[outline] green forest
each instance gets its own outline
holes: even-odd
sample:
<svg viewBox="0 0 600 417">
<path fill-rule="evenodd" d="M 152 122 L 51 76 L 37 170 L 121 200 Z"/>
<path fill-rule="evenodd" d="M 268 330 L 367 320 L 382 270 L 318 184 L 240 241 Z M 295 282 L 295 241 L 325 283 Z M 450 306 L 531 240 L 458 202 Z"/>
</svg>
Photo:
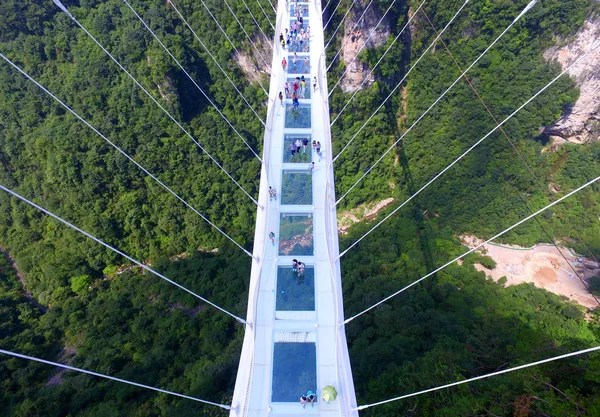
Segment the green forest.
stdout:
<svg viewBox="0 0 600 417">
<path fill-rule="evenodd" d="M 67 364 L 225 404 L 231 400 L 244 329 L 233 320 L 29 206 L 0 191 L 0 348 Z M 17 192 L 239 316 L 245 316 L 251 263 L 249 257 L 13 68 L 0 59 L 0 183 Z M 493 266 L 492 259 L 474 253 L 346 326 L 358 404 L 365 404 L 600 344 L 599 314 L 531 285 L 505 286 L 476 271 L 475 262 Z M 543 152 L 549 141 L 539 128 L 551 125 L 579 97 L 575 82 L 565 76 L 504 126 L 505 132 L 535 174 L 538 182 L 502 134 L 497 132 L 341 259 L 346 317 L 355 314 L 465 251 L 457 236 L 468 233 L 486 239 L 600 174 L 600 143 L 561 146 L 557 151 Z M 0 51 L 247 249 L 252 250 L 256 206 L 65 13 L 48 0 L 4 0 L 0 2 Z M 253 197 L 258 193 L 260 162 L 150 34 L 122 0 L 66 0 L 70 12 Z M 366 410 L 364 416 L 600 416 L 600 354 L 590 354 Z M 225 410 L 15 358 L 0 357 L 0 416 L 226 416 Z M 400 203 L 496 125 L 468 84 L 462 80 L 343 201 L 339 211 L 393 196 Z M 542 53 L 560 39 L 569 39 L 595 9 L 587 0 L 542 0 L 467 74 L 497 119 L 502 120 L 561 71 L 558 65 L 545 61 Z M 340 197 L 461 73 L 440 41 L 335 163 L 337 193 Z M 263 126 L 166 1 L 132 0 L 135 9 L 257 153 L 262 154 Z M 428 2 L 374 72 L 375 83 L 359 92 L 332 129 L 334 155 L 341 150 L 400 80 L 437 34 L 464 1 Z M 265 119 L 268 78 L 239 24 L 221 0 L 204 0 L 233 43 L 228 42 L 201 2 L 184 0 L 174 2 L 260 116 Z M 501 242 L 528 246 L 539 243 L 565 242 L 577 252 L 600 259 L 600 186 L 596 184 L 500 238 Z M 472 0 L 441 38 L 465 69 L 527 4 L 527 0 Z M 386 20 L 391 33 L 386 44 L 363 52 L 359 59 L 372 68 L 421 2 L 396 0 Z M 269 1 L 230 1 L 234 14 L 255 41 L 261 37 L 246 5 L 269 37 L 274 34 L 258 4 L 271 15 Z M 323 19 L 336 9 L 324 39 L 334 38 L 326 54 L 330 63 L 342 44 L 342 32 L 333 33 L 353 1 L 332 0 Z M 394 208 L 392 204 L 375 219 L 358 223 L 339 238 L 342 251 Z M 333 120 L 351 95 L 336 87 L 329 100 Z M 237 50 L 248 52 L 258 78 L 249 78 L 240 65 Z M 327 76 L 331 88 L 345 68 L 338 58 Z M 394 0 L 374 0 L 371 6 L 380 17 Z M 272 52 L 265 43 L 258 45 L 269 58 Z M 548 184 L 559 191 L 548 197 Z M 357 17 L 367 2 L 349 15 Z"/>
</svg>

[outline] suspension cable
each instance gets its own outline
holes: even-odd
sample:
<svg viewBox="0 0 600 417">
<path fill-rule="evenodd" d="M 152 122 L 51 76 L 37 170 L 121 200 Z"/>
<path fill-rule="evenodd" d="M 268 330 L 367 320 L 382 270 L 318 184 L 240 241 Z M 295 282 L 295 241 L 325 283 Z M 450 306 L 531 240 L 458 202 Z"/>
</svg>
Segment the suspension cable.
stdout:
<svg viewBox="0 0 600 417">
<path fill-rule="evenodd" d="M 331 123 L 331 127 L 337 121 L 346 108 L 352 101 L 371 76 L 387 54 L 395 44 L 400 37 L 409 26 L 413 19 L 418 13 L 425 4 L 427 0 L 423 0 L 419 5 L 416 11 L 410 16 L 408 20 L 401 30 L 387 48 L 378 60 L 374 66 L 364 78 L 357 88 L 338 114 Z M 348 70 L 349 66 L 348 65 L 344 73 L 338 80 L 332 89 L 327 93 L 329 98 L 333 92 L 335 88 L 341 81 Z"/>
<path fill-rule="evenodd" d="M 332 0 L 328 0 L 325 6 L 322 10 L 322 14 L 323 14 L 329 5 L 331 1 Z"/>
<path fill-rule="evenodd" d="M 56 362 L 50 361 L 35 357 L 1 349 L 0 348 L 0 353 L 14 357 L 53 366 L 94 376 L 135 386 L 154 391 L 179 397 L 186 399 L 195 401 L 210 405 L 216 406 L 227 410 L 231 410 L 231 406 L 212 402 L 194 397 L 162 389 L 131 381 L 91 371 Z"/>
<path fill-rule="evenodd" d="M 388 7 L 386 11 L 375 26 L 371 30 L 368 36 L 363 45 L 355 55 L 351 62 L 344 71 L 342 77 L 347 71 L 348 66 L 354 62 L 356 58 L 364 48 L 366 46 L 372 35 L 376 30 L 380 23 L 384 20 L 386 15 L 393 6 L 397 0 L 393 0 Z M 347 38 L 346 38 L 336 54 L 332 59 L 330 63 L 326 69 L 327 73 L 333 65 L 336 59 L 341 53 L 348 40 Z M 362 15 L 357 21 L 351 31 L 351 34 L 357 28 L 360 21 L 363 17 L 366 12 L 371 5 L 373 1 L 372 0 L 364 10 Z M 337 82 L 336 84 L 333 88 L 337 87 Z"/>
<path fill-rule="evenodd" d="M 360 406 L 352 410 L 354 411 L 360 411 L 371 407 L 388 403 L 416 396 L 423 394 L 440 390 L 463 384 L 468 383 L 511 372 L 547 363 L 558 360 L 593 352 L 600 350 L 600 346 L 581 350 L 565 354 L 518 366 L 498 371 L 464 380 L 455 382 L 432 388 L 412 393 L 386 400 L 370 404 Z"/>
<path fill-rule="evenodd" d="M 335 8 L 330 17 L 323 28 L 323 31 L 324 33 L 328 25 L 332 19 L 335 15 L 336 12 L 340 5 L 343 1 L 344 0 L 340 0 L 337 4 Z"/>
<path fill-rule="evenodd" d="M 331 90 L 335 89 L 347 72 L 349 67 L 354 63 L 362 51 L 367 45 L 372 36 L 376 31 L 379 26 L 385 18 L 397 0 L 393 0 L 390 4 L 387 9 L 378 22 L 371 30 L 362 47 L 358 51 L 353 58 L 350 63 L 346 65 L 341 77 L 340 77 Z M 326 69 L 327 73 L 333 65 L 337 57 L 341 52 L 341 48 Z"/>
<path fill-rule="evenodd" d="M 391 91 L 388 95 L 371 115 L 346 144 L 338 154 L 333 158 L 332 162 L 335 162 L 367 125 L 376 115 L 389 99 L 402 84 L 407 77 L 418 64 L 421 60 L 435 44 L 442 34 L 446 31 L 470 0 L 465 0 L 463 4 L 434 40 L 429 45 L 427 48 L 395 87 Z M 446 93 L 449 89 L 437 99 L 435 105 Z M 488 48 L 478 59 L 479 59 L 487 52 Z M 499 39 L 499 36 L 492 45 Z M 339 202 L 345 195 L 337 201 Z M 407 133 L 406 131 L 403 136 Z"/>
<path fill-rule="evenodd" d="M 230 237 L 230 236 L 217 226 L 185 200 L 134 159 L 94 127 L 51 92 L 1 53 L 0 52 L 0 57 L 4 59 L 9 64 L 46 93 L 50 96 L 75 117 L 83 123 L 109 144 L 123 155 L 175 197 L 223 235 L 230 240 L 247 254 L 251 256 L 253 255 Z"/>
<path fill-rule="evenodd" d="M 243 324 L 248 324 L 245 320 L 237 316 L 214 303 L 201 296 L 172 280 L 160 273 L 138 261 L 120 250 L 115 248 L 80 228 L 65 220 L 24 197 L 1 184 L 0 185 L 0 189 L 6 192 L 46 214 L 56 220 L 68 226 L 105 247 L 127 259 L 141 268 L 170 283 L 187 292 L 198 299 L 226 314 Z"/>
<path fill-rule="evenodd" d="M 586 289 L 593 295 L 596 301 L 600 306 L 600 302 L 584 279 L 571 262 L 559 247 L 555 239 L 550 234 L 536 216 L 535 220 L 558 252 Z M 540 180 L 522 154 L 518 149 L 515 144 L 509 137 L 503 127 L 500 127 L 499 130 L 506 140 L 511 146 L 514 151 L 518 156 L 546 196 L 549 202 L 553 201 L 549 192 L 542 184 Z M 469 78 L 466 74 L 464 78 L 475 94 L 480 103 L 481 103 L 496 125 L 499 123 L 497 119 Z M 592 259 L 598 263 L 598 260 L 578 233 L 574 228 L 568 217 L 562 210 L 558 212 L 562 219 L 566 221 L 570 228 L 571 233 L 574 233 L 588 252 Z M 463 72 L 462 68 L 452 53 L 444 40 L 440 39 L 443 46 L 459 70 Z M 514 186 L 513 187 L 517 195 L 531 214 L 532 211 L 526 201 Z M 433 30 L 437 33 L 435 26 L 425 11 L 423 11 L 425 17 Z"/>
<path fill-rule="evenodd" d="M 352 4 L 350 6 L 347 10 L 345 14 L 332 35 L 328 42 L 326 43 L 325 48 L 326 49 L 335 37 L 336 34 L 339 29 L 344 22 L 350 12 L 352 8 L 355 4 L 357 0 L 353 0 Z"/>
<path fill-rule="evenodd" d="M 399 206 L 367 232 L 360 238 L 338 256 L 338 258 L 342 256 L 390 217 L 394 214 L 442 175 L 465 156 L 473 149 L 499 129 L 509 120 L 522 110 L 526 106 L 552 85 L 561 77 L 565 74 L 574 66 L 578 64 L 590 54 L 600 47 L 600 43 L 597 43 L 593 48 L 579 57 L 570 65 L 552 80 L 529 99 L 503 120 L 497 124 L 494 128 L 468 149 L 461 155 L 428 182 Z"/>
<path fill-rule="evenodd" d="M 390 295 L 366 309 L 344 321 L 343 324 L 347 324 L 358 317 L 375 308 L 398 295 L 407 289 L 442 270 L 448 266 L 461 259 L 480 248 L 534 217 L 557 204 L 568 198 L 576 193 L 600 180 L 600 175 L 594 179 L 588 182 L 535 212 L 521 220 L 482 243 L 472 248 L 466 252 L 432 271 L 398 291 Z M 345 250 L 336 260 L 346 252 Z"/>
<path fill-rule="evenodd" d="M 200 0 L 206 10 L 217 25 L 232 47 L 238 56 L 241 57 L 242 55 L 228 35 L 211 11 L 205 3 L 204 0 Z M 258 83 L 265 94 L 266 95 L 268 96 L 269 94 L 260 81 L 260 78 L 258 78 Z"/>
<path fill-rule="evenodd" d="M 272 48 L 272 44 L 269 40 L 259 23 L 250 9 L 247 4 L 245 0 L 242 0 L 243 3 L 245 7 L 255 24 L 258 28 L 262 34 L 265 39 L 266 43 L 267 46 Z"/>
<path fill-rule="evenodd" d="M 189 137 L 198 145 L 198 143 L 186 129 L 161 105 L 133 76 L 129 71 L 127 71 L 113 55 L 81 24 L 77 20 L 59 0 L 53 0 L 53 2 L 75 22 L 99 47 L 121 68 L 150 99 Z M 241 135 L 233 126 L 225 116 L 207 96 L 205 96 L 221 116 L 227 123 L 238 135 L 258 160 L 262 162 L 261 158 L 258 155 Z M 256 200 L 253 200 L 257 205 Z"/>
<path fill-rule="evenodd" d="M 237 17 L 237 16 L 226 0 L 223 0 L 225 4 L 242 30 L 246 36 L 248 40 L 255 50 L 258 55 L 261 59 L 266 67 L 270 67 L 268 63 L 260 51 L 256 46 L 254 42 L 249 35 Z"/>
<path fill-rule="evenodd" d="M 275 31 L 275 27 L 273 26 L 272 22 L 265 11 L 263 7 L 259 1 L 260 0 L 256 0 L 261 10 L 267 21 L 273 30 L 274 31 Z"/>
<path fill-rule="evenodd" d="M 264 127 L 265 123 L 235 84 L 219 63 L 214 56 L 199 37 L 186 20 L 181 13 L 172 0 L 167 0 L 172 7 L 184 23 L 192 33 L 195 38 L 209 55 L 237 92 L 254 114 Z M 148 30 L 150 30 L 149 26 L 146 23 L 127 1 L 128 0 L 123 0 Z M 186 71 L 186 75 L 190 76 Z M 196 86 L 198 85 L 194 83 Z"/>
</svg>

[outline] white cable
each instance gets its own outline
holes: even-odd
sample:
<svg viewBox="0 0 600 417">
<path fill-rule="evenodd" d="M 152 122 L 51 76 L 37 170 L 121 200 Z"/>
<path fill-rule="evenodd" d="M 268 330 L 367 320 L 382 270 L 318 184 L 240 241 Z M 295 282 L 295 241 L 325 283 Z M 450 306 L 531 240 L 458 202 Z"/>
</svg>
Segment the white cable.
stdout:
<svg viewBox="0 0 600 417">
<path fill-rule="evenodd" d="M 378 111 L 382 108 L 387 101 L 401 85 L 402 83 L 410 73 L 434 45 L 446 30 L 453 22 L 470 0 L 465 0 L 465 1 L 459 10 L 455 14 L 442 30 L 430 44 L 427 48 L 401 80 L 388 95 L 354 135 L 346 144 L 338 154 L 333 159 L 334 163 L 339 157 L 348 147 L 358 135 L 376 115 Z M 439 101 L 443 96 L 443 95 L 437 100 Z M 444 94 L 450 90 L 448 89 Z"/>
<path fill-rule="evenodd" d="M 226 233 L 213 223 L 165 184 L 110 140 L 84 119 L 56 96 L 6 57 L 0 52 L 0 57 L 2 58 L 23 75 L 59 103 L 63 107 L 79 120 L 83 123 L 123 155 L 137 166 L 145 173 L 153 179 L 165 189 L 209 224 L 221 233 L 246 253 L 251 256 L 253 255 L 241 246 Z"/>
<path fill-rule="evenodd" d="M 272 27 L 273 31 L 275 31 L 275 27 L 273 25 L 270 19 L 265 11 L 263 7 L 259 1 L 260 0 L 256 0 L 262 12 L 270 26 Z"/>
<path fill-rule="evenodd" d="M 352 4 L 350 6 L 347 10 L 345 14 L 340 22 L 336 28 L 330 39 L 325 46 L 325 49 L 328 49 L 327 48 L 333 39 L 334 39 L 337 32 L 341 26 L 344 22 L 350 12 L 350 11 L 356 2 L 358 0 L 353 0 Z"/>
<path fill-rule="evenodd" d="M 455 80 L 452 84 L 427 110 L 403 133 L 399 139 L 395 141 L 373 165 L 356 181 L 336 203 L 336 205 L 363 179 L 367 176 L 382 159 L 412 130 L 415 125 L 419 123 L 424 117 L 460 80 L 487 52 L 511 27 L 517 20 L 515 19 L 512 24 L 507 27 L 491 45 Z M 525 104 L 521 106 L 517 112 L 540 94 L 554 82 L 558 78 L 562 76 L 565 72 L 564 70 L 559 76 L 528 100 Z M 498 125 L 495 129 L 479 141 L 459 158 L 443 171 L 438 176 L 444 173 L 447 169 L 468 153 L 483 140 L 496 130 L 499 126 Z M 588 54 L 586 53 L 579 58 L 574 62 L 579 62 L 579 60 L 584 58 Z M 386 99 L 387 100 L 395 90 L 395 88 Z M 523 15 L 522 13 L 519 18 Z"/>
<path fill-rule="evenodd" d="M 360 406 L 352 410 L 355 411 L 360 411 L 370 407 L 376 406 L 411 397 L 459 385 L 472 382 L 507 373 L 539 365 L 558 360 L 580 355 L 593 352 L 600 350 L 600 346 L 586 349 L 561 355 L 526 364 L 476 377 L 448 384 L 412 393 L 386 400 L 370 404 Z"/>
<path fill-rule="evenodd" d="M 241 97 L 257 118 L 264 127 L 265 123 L 235 84 L 221 66 L 214 56 L 198 36 L 183 16 L 176 6 L 171 0 L 167 0 L 178 15 L 191 32 L 196 39 L 213 60 L 218 67 Z M 132 7 L 127 1 L 128 0 L 123 0 L 127 5 L 144 25 L 144 26 L 150 30 L 148 25 L 146 23 Z M 191 78 L 187 72 L 185 72 L 187 76 Z M 197 85 L 196 83 L 193 84 Z"/>
<path fill-rule="evenodd" d="M 250 9 L 247 4 L 245 0 L 242 0 L 243 3 L 252 19 L 262 34 L 265 39 L 266 43 L 267 46 L 272 48 L 272 45 L 259 23 Z"/>
<path fill-rule="evenodd" d="M 356 89 L 350 98 L 339 113 L 334 119 L 331 123 L 331 127 L 337 121 L 343 112 L 346 108 L 352 101 L 364 85 L 370 78 L 370 77 L 378 66 L 400 37 L 409 26 L 412 20 L 418 13 L 426 2 L 427 0 L 422 1 L 416 11 L 410 16 L 408 20 L 401 30 L 387 48 L 378 60 L 374 66 L 364 78 L 360 85 Z M 333 92 L 335 88 L 341 81 L 343 77 L 346 73 L 349 66 L 338 80 L 334 86 L 330 91 L 329 89 L 328 97 L 330 97 Z M 358 55 L 354 58 L 356 59 Z"/>
<path fill-rule="evenodd" d="M 3 190 L 26 203 L 41 211 L 51 217 L 79 232 L 98 243 L 134 263 L 141 268 L 174 285 L 222 312 L 230 316 L 242 324 L 248 324 L 243 318 L 238 317 L 226 310 L 170 279 L 158 272 L 138 261 L 121 251 L 113 247 L 80 228 L 65 220 L 6 187 L 0 184 L 0 189 Z"/>
<path fill-rule="evenodd" d="M 340 0 L 336 6 L 330 17 L 323 28 L 323 32 L 325 32 L 326 28 L 332 19 L 334 17 L 335 13 L 339 7 L 343 0 Z"/>
<path fill-rule="evenodd" d="M 329 5 L 331 1 L 332 0 L 328 0 L 325 6 L 322 10 L 322 14 L 323 14 Z"/>
<path fill-rule="evenodd" d="M 267 68 L 270 67 L 268 63 L 248 34 L 242 24 L 237 17 L 235 13 L 227 2 L 226 0 L 223 0 L 225 4 L 242 30 L 246 36 L 248 40 L 262 60 L 264 64 Z"/>
<path fill-rule="evenodd" d="M 354 63 L 362 51 L 367 45 L 372 36 L 376 31 L 379 26 L 380 25 L 396 2 L 396 0 L 393 0 L 390 5 L 385 12 L 378 22 L 371 30 L 368 36 L 363 45 L 355 55 L 354 57 L 344 70 L 341 76 L 333 87 L 332 90 L 336 87 L 347 72 L 349 67 Z M 341 49 L 340 49 L 327 68 L 326 71 L 329 71 L 334 62 L 337 57 L 341 53 Z"/>
<path fill-rule="evenodd" d="M 220 24 L 216 18 L 207 6 L 204 1 L 205 0 L 200 0 L 206 10 L 217 25 L 230 44 L 237 54 L 239 56 L 241 56 L 241 54 L 233 42 L 229 37 L 226 32 Z M 260 81 L 260 79 L 258 79 L 258 83 L 265 94 L 266 95 L 268 96 L 269 94 Z"/>
<path fill-rule="evenodd" d="M 101 44 L 96 39 L 84 26 L 80 24 L 77 20 L 59 0 L 53 0 L 54 3 L 60 8 L 106 53 L 134 82 L 175 124 L 189 137 L 198 145 L 198 143 L 184 127 L 159 103 L 119 62 L 105 47 Z M 205 96 L 217 111 L 228 124 L 238 135 L 258 160 L 262 162 L 261 158 L 258 155 L 233 126 L 229 121 L 210 99 L 208 96 Z M 257 202 L 251 197 L 255 203 Z"/>
<path fill-rule="evenodd" d="M 370 38 L 381 22 L 385 17 L 395 2 L 397 0 L 393 0 L 388 8 L 375 27 L 369 32 L 369 36 L 363 45 L 363 49 L 366 44 Z M 336 54 L 332 59 L 329 65 L 326 69 L 326 71 L 330 71 L 329 70 L 346 45 L 348 40 L 351 36 L 345 38 L 341 46 Z M 370 7 L 374 0 L 371 0 L 367 6 L 363 11 L 360 17 L 355 23 L 350 32 L 351 35 L 357 27 L 367 11 Z M 353 63 L 358 55 L 362 50 L 362 47 L 356 54 L 352 61 Z M 329 44 L 329 43 L 325 46 L 325 50 Z"/>
<path fill-rule="evenodd" d="M 127 384 L 158 392 L 175 396 L 223 408 L 227 410 L 231 410 L 231 406 L 212 402 L 166 390 L 138 383 L 115 377 L 110 376 L 60 363 L 50 361 L 18 353 L 0 349 L 0 353 L 11 356 L 23 359 L 57 367 L 73 371 L 75 371 L 102 378 Z"/>
<path fill-rule="evenodd" d="M 499 123 L 489 132 L 443 170 L 435 176 L 427 183 L 405 201 L 398 207 L 355 242 L 340 255 L 340 257 L 364 238 L 382 223 L 394 214 L 410 201 L 433 182 L 442 175 L 483 141 L 501 127 L 527 105 L 536 98 L 561 77 L 591 53 L 600 47 L 600 43 L 598 43 L 590 50 L 579 57 L 551 81 L 512 113 Z"/>
<path fill-rule="evenodd" d="M 539 210 L 514 224 L 491 238 L 480 244 L 429 273 L 408 285 L 402 289 L 387 297 L 368 308 L 346 320 L 343 324 L 346 324 L 365 313 L 377 307 L 383 303 L 399 294 L 427 278 L 435 274 L 453 263 L 461 259 L 511 230 L 562 201 L 585 188 L 600 180 L 600 175 L 594 179 L 588 182 Z M 346 249 L 339 257 L 343 256 L 347 251 Z M 390 216 L 388 215 L 386 219 Z"/>
</svg>

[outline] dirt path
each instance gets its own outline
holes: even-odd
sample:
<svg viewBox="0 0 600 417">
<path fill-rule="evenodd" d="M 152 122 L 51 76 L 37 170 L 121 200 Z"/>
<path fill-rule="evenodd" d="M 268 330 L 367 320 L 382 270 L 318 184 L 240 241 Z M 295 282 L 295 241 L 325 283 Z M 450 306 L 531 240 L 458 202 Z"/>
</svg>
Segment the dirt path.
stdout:
<svg viewBox="0 0 600 417">
<path fill-rule="evenodd" d="M 482 253 L 490 257 L 497 263 L 497 267 L 491 271 L 476 263 L 475 267 L 497 281 L 503 277 L 507 277 L 507 285 L 514 285 L 524 283 L 532 283 L 537 286 L 559 295 L 563 295 L 574 301 L 588 308 L 598 307 L 596 300 L 587 290 L 572 269 L 571 264 L 575 268 L 578 274 L 584 279 L 600 274 L 600 265 L 588 259 L 575 256 L 566 248 L 560 247 L 561 251 L 568 260 L 568 264 L 554 246 L 539 245 L 529 249 L 516 246 L 501 246 L 486 244 Z M 461 236 L 462 243 L 471 248 L 483 242 L 473 236 Z"/>
<path fill-rule="evenodd" d="M 18 267 L 15 259 L 11 256 L 9 252 L 1 248 L 0 249 L 0 253 L 4 254 L 7 258 L 9 262 L 11 267 L 13 268 L 16 273 L 17 278 L 21 286 L 22 291 L 24 296 L 28 299 L 28 301 L 43 312 L 45 313 L 48 309 L 46 306 L 39 304 L 33 296 L 25 287 L 25 277 Z"/>
</svg>

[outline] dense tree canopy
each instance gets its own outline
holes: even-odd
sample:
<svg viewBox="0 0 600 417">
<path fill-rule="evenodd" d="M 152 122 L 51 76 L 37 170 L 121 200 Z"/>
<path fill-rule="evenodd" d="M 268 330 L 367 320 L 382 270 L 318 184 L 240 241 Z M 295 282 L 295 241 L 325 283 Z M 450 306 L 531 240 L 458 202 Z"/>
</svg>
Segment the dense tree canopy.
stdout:
<svg viewBox="0 0 600 417">
<path fill-rule="evenodd" d="M 237 322 L 57 222 L 2 192 L 0 201 L 0 347 L 223 403 L 230 401 L 244 329 Z M 0 182 L 237 315 L 245 315 L 251 259 L 17 71 L 0 60 Z M 474 262 L 494 267 L 492 259 L 473 254 L 352 323 L 347 328 L 358 403 L 370 402 L 599 344 L 598 315 L 530 285 L 507 287 L 475 271 Z M 225 175 L 80 28 L 50 1 L 4 0 L 0 3 L 0 51 L 247 249 L 252 249 L 255 205 Z M 456 236 L 465 232 L 487 238 L 548 203 L 548 197 L 503 136 L 496 133 L 342 259 L 346 315 L 353 315 L 464 251 Z M 257 192 L 261 164 L 121 0 L 67 0 L 62 3 L 152 95 L 252 196 Z M 600 415 L 599 355 L 589 355 L 366 411 L 365 415 L 389 416 L 504 415 Z M 0 416 L 226 416 L 225 411 L 95 378 L 3 356 L 0 360 Z M 467 83 L 462 80 L 341 203 L 342 209 L 392 196 L 401 202 L 496 125 Z M 591 7 L 585 0 L 542 0 L 468 74 L 495 117 L 501 120 L 555 76 L 560 68 L 543 60 L 543 50 L 580 28 Z M 343 194 L 461 73 L 439 42 L 335 164 L 337 194 Z M 548 141 L 539 128 L 552 124 L 578 96 L 574 82 L 565 76 L 505 126 L 507 134 L 545 187 L 552 183 L 558 197 L 600 174 L 600 144 L 566 145 L 556 151 L 542 152 Z M 136 0 L 130 2 L 253 149 L 260 153 L 263 127 L 166 1 Z M 399 38 L 375 72 L 375 83 L 358 93 L 333 128 L 335 154 L 347 143 L 436 36 L 424 14 L 416 16 L 408 34 Z M 235 49 L 248 53 L 259 71 L 260 62 L 230 11 L 218 0 L 204 0 L 235 45 L 231 45 L 199 1 L 181 0 L 177 6 L 257 112 L 264 119 L 267 99 L 258 82 L 248 80 Z M 502 238 L 508 242 L 528 245 L 556 238 L 600 257 L 599 189 L 596 185 Z M 473 0 L 442 38 L 463 68 L 469 65 L 529 1 Z M 387 19 L 391 34 L 385 45 L 361 53 L 360 60 L 372 68 L 418 3 L 395 1 Z M 441 29 L 463 1 L 426 2 L 423 8 L 435 29 Z M 241 0 L 227 1 L 254 42 L 262 37 Z M 345 248 L 373 225 L 362 221 L 340 239 Z M 336 88 L 330 99 L 332 115 L 338 114 L 350 95 Z M 342 0 L 325 37 L 331 37 L 352 1 Z M 268 36 L 274 35 L 257 2 L 246 2 Z M 375 0 L 372 6 L 380 16 L 394 0 Z M 344 68 L 339 62 L 332 66 L 329 81 L 332 87 Z M 340 31 L 326 53 L 331 60 L 341 44 Z M 259 0 L 268 13 L 268 1 Z M 258 44 L 270 56 L 268 45 Z"/>
</svg>

